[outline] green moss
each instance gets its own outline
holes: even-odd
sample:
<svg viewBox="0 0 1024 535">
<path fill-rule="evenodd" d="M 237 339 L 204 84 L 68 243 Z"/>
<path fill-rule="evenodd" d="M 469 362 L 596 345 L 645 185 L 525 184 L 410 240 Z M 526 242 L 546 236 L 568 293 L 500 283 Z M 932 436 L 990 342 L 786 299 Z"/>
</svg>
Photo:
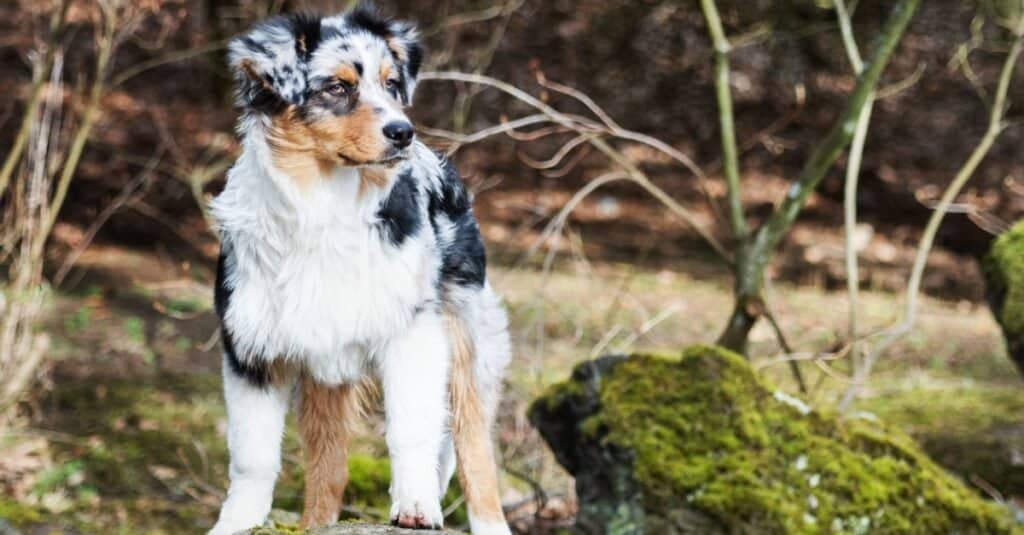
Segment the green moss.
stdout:
<svg viewBox="0 0 1024 535">
<path fill-rule="evenodd" d="M 761 382 L 741 357 L 714 347 L 694 347 L 678 359 L 637 355 L 618 364 L 600 383 L 600 409 L 582 427 L 604 434 L 604 442 L 634 451 L 634 473 L 642 491 L 648 522 L 665 522 L 657 516 L 670 516 L 682 499 L 692 508 L 715 519 L 728 532 L 757 533 L 1009 533 L 1008 517 L 1000 508 L 981 499 L 927 458 L 908 436 L 867 420 L 839 420 L 809 409 L 793 398 L 778 399 L 777 393 Z"/>
<path fill-rule="evenodd" d="M 989 254 L 983 261 L 983 269 L 986 280 L 988 297 L 994 313 L 1005 333 L 1010 351 L 1019 365 L 1024 366 L 1024 221 L 1020 221 L 996 239 Z"/>
<path fill-rule="evenodd" d="M 1024 495 L 1024 467 L 1017 461 L 1020 451 L 1024 450 L 1024 438 L 1020 431 L 1024 426 L 1024 401 L 1018 385 L 996 386 L 965 383 L 964 384 L 896 391 L 863 401 L 859 407 L 908 432 L 937 463 L 965 479 L 973 475 L 979 477 L 1006 495 Z"/>
<path fill-rule="evenodd" d="M 360 453 L 351 453 L 348 458 L 349 479 L 345 490 L 344 501 L 346 506 L 359 510 L 363 519 L 367 517 L 378 521 L 387 522 L 390 505 L 390 463 L 388 459 Z M 283 510 L 298 511 L 302 509 L 302 491 L 304 483 L 303 465 L 295 466 L 295 473 L 284 473 L 279 481 L 275 493 L 275 507 Z M 447 525 L 458 525 L 468 523 L 468 513 L 464 505 L 460 505 L 446 520 Z M 457 481 L 453 480 L 449 489 L 442 501 L 442 506 L 445 510 L 452 504 L 456 502 L 461 494 Z M 353 520 L 361 518 L 360 516 L 349 512 L 343 512 L 341 516 L 342 520 Z"/>
<path fill-rule="evenodd" d="M 43 513 L 37 508 L 12 501 L 0 499 L 0 519 L 4 520 L 16 527 L 21 527 L 42 522 L 44 518 Z"/>
</svg>

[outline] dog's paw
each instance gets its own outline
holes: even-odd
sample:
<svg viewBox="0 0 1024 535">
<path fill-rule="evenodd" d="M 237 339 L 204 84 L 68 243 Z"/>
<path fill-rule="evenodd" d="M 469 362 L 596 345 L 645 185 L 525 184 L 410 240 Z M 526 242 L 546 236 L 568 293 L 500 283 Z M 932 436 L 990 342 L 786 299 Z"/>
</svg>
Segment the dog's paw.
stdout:
<svg viewBox="0 0 1024 535">
<path fill-rule="evenodd" d="M 498 520 L 483 520 L 476 518 L 471 512 L 469 518 L 471 531 L 472 535 L 511 535 L 510 528 L 504 519 Z"/>
<path fill-rule="evenodd" d="M 443 528 L 443 514 L 440 507 L 440 503 L 436 500 L 429 501 L 402 500 L 392 503 L 390 519 L 393 526 L 411 529 L 427 529 L 438 530 Z"/>
<path fill-rule="evenodd" d="M 234 535 L 240 533 L 246 532 L 250 529 L 260 526 L 263 522 L 236 522 L 221 520 L 209 531 L 207 535 Z"/>
</svg>

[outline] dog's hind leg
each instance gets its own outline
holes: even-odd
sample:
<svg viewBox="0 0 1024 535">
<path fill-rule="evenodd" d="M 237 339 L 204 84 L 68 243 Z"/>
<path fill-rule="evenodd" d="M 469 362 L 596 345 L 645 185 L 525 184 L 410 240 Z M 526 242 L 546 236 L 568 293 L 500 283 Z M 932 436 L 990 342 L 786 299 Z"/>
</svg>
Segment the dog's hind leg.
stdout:
<svg viewBox="0 0 1024 535">
<path fill-rule="evenodd" d="M 281 464 L 281 443 L 293 382 L 292 377 L 281 367 L 264 368 L 263 364 L 251 369 L 260 371 L 246 376 L 239 372 L 226 354 L 223 369 L 224 390 L 228 421 L 227 439 L 230 458 L 229 471 L 230 483 L 226 500 L 221 509 L 219 518 L 209 535 L 226 535 L 261 525 L 270 511 L 275 483 Z"/>
<path fill-rule="evenodd" d="M 498 472 L 492 436 L 492 425 L 495 417 L 503 372 L 510 354 L 505 313 L 496 299 L 487 287 L 481 294 L 481 299 L 467 310 L 469 318 L 462 319 L 452 314 L 448 316 L 453 349 L 451 392 L 452 430 L 458 463 L 458 474 L 469 512 L 470 525 L 473 535 L 508 535 L 510 531 L 503 513 L 498 486 Z"/>
<path fill-rule="evenodd" d="M 299 425 L 306 456 L 306 471 L 303 513 L 300 526 L 306 528 L 323 526 L 337 521 L 341 510 L 343 494 L 348 480 L 347 459 L 347 447 L 352 423 L 359 409 L 357 386 L 348 384 L 336 386 L 321 385 L 304 374 L 301 384 L 301 400 L 299 408 Z"/>
</svg>

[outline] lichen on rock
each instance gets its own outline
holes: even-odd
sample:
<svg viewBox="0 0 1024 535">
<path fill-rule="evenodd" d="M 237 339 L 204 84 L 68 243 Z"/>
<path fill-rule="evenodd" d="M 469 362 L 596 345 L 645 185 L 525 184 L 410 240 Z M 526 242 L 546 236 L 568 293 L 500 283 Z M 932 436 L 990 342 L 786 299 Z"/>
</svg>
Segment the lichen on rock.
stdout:
<svg viewBox="0 0 1024 535">
<path fill-rule="evenodd" d="M 1024 219 L 996 239 L 989 253 L 982 262 L 986 283 L 986 294 L 996 319 L 1003 329 L 1010 355 L 1022 373 L 1024 373 Z"/>
<path fill-rule="evenodd" d="M 608 357 L 579 365 L 569 382 L 554 386 L 531 406 L 530 417 L 564 466 L 576 477 L 580 503 L 577 532 L 587 533 L 1009 533 L 1012 525 L 1004 509 L 985 501 L 931 461 L 909 437 L 878 422 L 859 419 L 841 419 L 813 410 L 807 411 L 763 382 L 742 358 L 723 349 L 702 346 L 688 349 L 681 358 L 658 356 Z"/>
</svg>

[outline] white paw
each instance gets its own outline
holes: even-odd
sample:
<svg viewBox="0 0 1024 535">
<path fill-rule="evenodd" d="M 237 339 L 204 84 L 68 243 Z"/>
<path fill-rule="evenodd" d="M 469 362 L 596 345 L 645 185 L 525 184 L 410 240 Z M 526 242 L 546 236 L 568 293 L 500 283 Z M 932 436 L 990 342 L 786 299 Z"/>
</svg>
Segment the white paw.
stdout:
<svg viewBox="0 0 1024 535">
<path fill-rule="evenodd" d="M 434 498 L 420 500 L 410 499 L 404 500 L 400 499 L 392 502 L 390 518 L 392 524 L 403 528 L 416 529 L 443 529 L 443 515 L 439 500 Z"/>
<path fill-rule="evenodd" d="M 504 520 L 498 521 L 477 519 L 470 513 L 469 518 L 471 531 L 472 535 L 511 535 L 510 528 Z"/>
</svg>

